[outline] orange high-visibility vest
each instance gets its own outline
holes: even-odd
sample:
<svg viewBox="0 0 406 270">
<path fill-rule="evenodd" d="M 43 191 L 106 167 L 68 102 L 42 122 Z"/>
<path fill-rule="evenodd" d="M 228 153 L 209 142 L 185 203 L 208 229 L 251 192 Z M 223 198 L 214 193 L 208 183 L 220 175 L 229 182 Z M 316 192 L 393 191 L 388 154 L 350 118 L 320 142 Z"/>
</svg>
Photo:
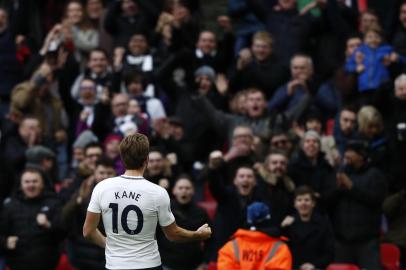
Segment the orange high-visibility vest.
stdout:
<svg viewBox="0 0 406 270">
<path fill-rule="evenodd" d="M 288 246 L 279 238 L 275 238 L 261 232 L 239 229 L 233 236 L 234 239 L 226 243 L 219 251 L 217 266 L 219 270 L 292 270 L 292 257 Z"/>
</svg>

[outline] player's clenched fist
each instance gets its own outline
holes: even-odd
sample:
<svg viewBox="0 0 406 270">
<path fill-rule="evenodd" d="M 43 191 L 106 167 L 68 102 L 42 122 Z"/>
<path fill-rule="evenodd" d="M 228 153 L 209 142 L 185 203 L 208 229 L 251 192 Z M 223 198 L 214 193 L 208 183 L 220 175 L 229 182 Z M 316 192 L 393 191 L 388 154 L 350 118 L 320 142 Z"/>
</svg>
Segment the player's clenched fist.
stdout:
<svg viewBox="0 0 406 270">
<path fill-rule="evenodd" d="M 205 240 L 211 237 L 212 232 L 211 229 L 207 223 L 203 225 L 196 231 L 198 233 L 201 240 Z"/>
</svg>

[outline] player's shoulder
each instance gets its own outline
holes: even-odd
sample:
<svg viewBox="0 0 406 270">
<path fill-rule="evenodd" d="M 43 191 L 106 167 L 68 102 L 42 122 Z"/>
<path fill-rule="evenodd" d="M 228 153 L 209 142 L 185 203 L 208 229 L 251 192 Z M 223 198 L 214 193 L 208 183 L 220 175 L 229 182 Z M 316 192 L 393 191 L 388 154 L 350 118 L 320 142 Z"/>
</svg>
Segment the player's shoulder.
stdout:
<svg viewBox="0 0 406 270">
<path fill-rule="evenodd" d="M 145 183 L 146 186 L 156 192 L 159 193 L 167 192 L 166 189 L 165 189 L 157 184 L 156 184 L 152 182 L 147 179 L 143 178 L 146 180 Z"/>
<path fill-rule="evenodd" d="M 119 182 L 119 177 L 110 177 L 112 178 L 108 178 L 96 184 L 95 189 L 97 189 L 99 190 L 107 188 L 111 186 L 112 185 L 114 185 L 118 180 Z"/>
</svg>

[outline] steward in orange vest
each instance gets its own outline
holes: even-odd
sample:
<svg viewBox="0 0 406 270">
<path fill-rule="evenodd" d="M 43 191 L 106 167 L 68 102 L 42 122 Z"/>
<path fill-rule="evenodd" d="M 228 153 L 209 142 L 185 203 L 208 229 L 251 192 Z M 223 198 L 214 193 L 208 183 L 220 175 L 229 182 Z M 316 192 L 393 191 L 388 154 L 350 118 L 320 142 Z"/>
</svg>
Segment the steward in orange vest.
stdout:
<svg viewBox="0 0 406 270">
<path fill-rule="evenodd" d="M 263 203 L 255 202 L 247 207 L 247 222 L 252 226 L 250 230 L 240 229 L 233 235 L 233 239 L 226 243 L 219 251 L 217 266 L 219 270 L 292 270 L 292 257 L 288 247 L 279 236 L 279 229 L 273 228 L 267 228 L 270 218 L 269 210 L 268 206 Z"/>
</svg>

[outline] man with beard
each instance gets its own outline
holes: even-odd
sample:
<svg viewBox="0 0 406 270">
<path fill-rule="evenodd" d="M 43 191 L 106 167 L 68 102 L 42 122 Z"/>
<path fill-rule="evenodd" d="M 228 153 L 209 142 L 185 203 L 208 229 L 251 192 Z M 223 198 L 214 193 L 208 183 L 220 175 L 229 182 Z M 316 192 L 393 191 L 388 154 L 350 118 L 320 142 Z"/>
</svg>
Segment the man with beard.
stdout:
<svg viewBox="0 0 406 270">
<path fill-rule="evenodd" d="M 343 156 L 345 148 L 346 143 L 350 140 L 355 139 L 356 135 L 357 117 L 357 112 L 355 108 L 347 107 L 343 107 L 339 114 L 338 121 L 336 121 L 334 128 L 334 133 L 333 133 L 335 141 L 341 157 Z"/>
<path fill-rule="evenodd" d="M 287 174 L 288 159 L 285 153 L 278 151 L 274 151 L 268 155 L 263 165 L 261 164 L 256 167 L 262 181 L 259 181 L 258 185 L 263 193 L 264 201 L 268 206 L 271 209 L 272 215 L 271 223 L 277 227 L 287 215 L 292 213 L 293 190 L 295 189 L 295 185 L 291 179 Z"/>
</svg>

